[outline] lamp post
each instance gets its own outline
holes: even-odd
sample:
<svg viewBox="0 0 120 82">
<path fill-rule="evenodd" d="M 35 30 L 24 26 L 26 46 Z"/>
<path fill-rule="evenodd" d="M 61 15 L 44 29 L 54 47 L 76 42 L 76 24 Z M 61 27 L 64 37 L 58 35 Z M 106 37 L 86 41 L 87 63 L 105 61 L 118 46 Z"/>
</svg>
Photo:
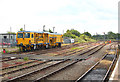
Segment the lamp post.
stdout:
<svg viewBox="0 0 120 82">
<path fill-rule="evenodd" d="M 45 31 L 45 25 L 43 25 L 43 31 Z"/>
<path fill-rule="evenodd" d="M 24 32 L 25 30 L 25 23 L 24 25 Z"/>
<path fill-rule="evenodd" d="M 104 43 L 105 41 L 105 32 L 103 32 L 104 36 Z"/>
<path fill-rule="evenodd" d="M 53 34 L 54 32 L 55 26 L 54 28 L 53 26 Z"/>
<path fill-rule="evenodd" d="M 54 34 L 53 35 L 54 41 L 55 43 L 55 39 Z M 54 28 L 53 26 L 53 33 L 54 33 L 55 26 Z"/>
<path fill-rule="evenodd" d="M 98 35 L 96 31 L 96 42 L 97 40 L 97 36 L 98 38 L 97 34 Z"/>
</svg>

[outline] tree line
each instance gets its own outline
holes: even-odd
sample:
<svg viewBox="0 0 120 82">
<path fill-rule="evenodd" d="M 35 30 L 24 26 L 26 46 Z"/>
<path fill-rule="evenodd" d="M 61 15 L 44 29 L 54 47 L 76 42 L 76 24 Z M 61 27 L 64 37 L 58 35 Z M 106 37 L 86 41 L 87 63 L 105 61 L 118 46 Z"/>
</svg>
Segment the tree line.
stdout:
<svg viewBox="0 0 120 82">
<path fill-rule="evenodd" d="M 91 33 L 87 32 L 81 33 L 78 31 L 73 29 L 69 30 L 69 28 L 66 32 L 66 33 L 63 34 L 63 37 L 76 38 L 80 37 L 82 35 L 88 36 L 89 38 L 97 40 L 120 40 L 120 33 L 115 33 L 111 31 L 110 31 L 105 34 L 101 35 L 102 34 L 91 35 Z M 48 32 L 52 33 L 54 32 L 50 29 L 48 30 L 44 30 L 44 32 Z M 17 34 L 14 32 L 6 32 L 9 34 Z M 20 31 L 24 31 L 23 28 L 20 28 Z M 85 37 L 84 36 L 84 38 L 85 38 Z"/>
<path fill-rule="evenodd" d="M 110 31 L 107 33 L 102 35 L 98 34 L 94 35 L 90 35 L 92 34 L 88 32 L 80 33 L 79 31 L 72 29 L 71 30 L 67 30 L 66 33 L 63 34 L 64 37 L 75 38 L 80 37 L 80 35 L 85 35 L 89 37 L 90 38 L 97 40 L 119 40 L 120 38 L 120 34 L 119 33 L 115 33 L 111 31 Z"/>
<path fill-rule="evenodd" d="M 93 35 L 93 38 L 97 40 L 119 40 L 120 38 L 120 33 L 115 33 L 111 31 L 107 32 L 106 34 L 102 35 L 99 34 Z"/>
</svg>

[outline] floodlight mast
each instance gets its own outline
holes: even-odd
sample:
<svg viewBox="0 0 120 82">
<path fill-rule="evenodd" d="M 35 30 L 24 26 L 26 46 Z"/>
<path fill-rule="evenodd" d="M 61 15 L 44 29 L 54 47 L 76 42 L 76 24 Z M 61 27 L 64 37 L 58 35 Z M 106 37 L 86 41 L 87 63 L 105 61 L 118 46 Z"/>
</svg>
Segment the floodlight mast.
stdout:
<svg viewBox="0 0 120 82">
<path fill-rule="evenodd" d="M 45 25 L 43 25 L 43 32 L 45 32 Z"/>
</svg>

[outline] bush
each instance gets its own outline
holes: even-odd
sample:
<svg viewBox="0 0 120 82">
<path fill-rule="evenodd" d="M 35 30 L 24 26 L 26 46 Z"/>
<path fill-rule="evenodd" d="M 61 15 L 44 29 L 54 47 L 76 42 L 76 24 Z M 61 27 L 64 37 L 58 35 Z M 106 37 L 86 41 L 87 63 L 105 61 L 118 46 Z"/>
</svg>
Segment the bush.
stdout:
<svg viewBox="0 0 120 82">
<path fill-rule="evenodd" d="M 24 61 L 28 61 L 30 59 L 28 57 L 24 57 Z"/>
</svg>

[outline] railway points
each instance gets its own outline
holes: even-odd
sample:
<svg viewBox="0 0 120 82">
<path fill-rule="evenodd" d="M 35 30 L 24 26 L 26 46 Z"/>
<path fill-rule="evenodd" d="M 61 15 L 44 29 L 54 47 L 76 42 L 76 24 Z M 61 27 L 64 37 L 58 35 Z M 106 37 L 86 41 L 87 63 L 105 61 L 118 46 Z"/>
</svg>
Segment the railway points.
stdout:
<svg viewBox="0 0 120 82">
<path fill-rule="evenodd" d="M 117 45 L 117 43 L 106 44 L 100 43 L 93 43 L 89 44 L 83 43 L 85 44 L 76 44 L 68 45 L 65 47 L 51 49 L 39 50 L 34 51 L 30 52 L 21 52 L 20 54 L 19 51 L 16 55 L 15 53 L 4 54 L 1 62 L 3 63 L 2 72 L 1 74 L 3 82 L 21 81 L 39 81 L 58 80 L 65 80 L 69 81 L 73 80 L 74 81 L 78 81 L 78 77 L 85 73 L 89 68 L 97 62 L 100 61 L 100 57 L 101 58 L 107 53 L 112 53 L 109 51 L 113 51 L 114 53 L 114 47 L 113 49 L 109 46 L 113 45 Z M 75 74 L 73 78 L 69 73 L 73 73 L 75 70 Z M 58 55 L 50 55 L 56 53 Z M 8 63 L 8 66 L 5 66 L 5 64 L 7 65 Z M 83 70 L 82 72 L 79 70 Z M 104 60 L 103 64 L 105 62 Z M 88 68 L 85 67 L 87 66 Z M 41 54 L 38 54 L 39 53 Z M 30 78 L 32 79 L 29 79 Z"/>
<path fill-rule="evenodd" d="M 0 82 L 111 82 L 115 82 L 120 80 L 120 69 L 119 71 L 120 65 L 120 29 L 118 29 L 120 22 L 118 19 L 120 18 L 120 11 L 119 13 L 120 5 L 120 0 L 79 0 L 0 0 L 0 59 Z"/>
<path fill-rule="evenodd" d="M 81 81 L 86 81 L 95 80 L 98 81 L 96 80 L 101 81 L 107 81 L 107 78 L 112 66 L 113 66 L 114 63 L 117 55 L 115 54 L 106 54 L 103 58 L 94 65 L 86 72 L 80 77 L 78 78 L 76 82 Z"/>
</svg>

